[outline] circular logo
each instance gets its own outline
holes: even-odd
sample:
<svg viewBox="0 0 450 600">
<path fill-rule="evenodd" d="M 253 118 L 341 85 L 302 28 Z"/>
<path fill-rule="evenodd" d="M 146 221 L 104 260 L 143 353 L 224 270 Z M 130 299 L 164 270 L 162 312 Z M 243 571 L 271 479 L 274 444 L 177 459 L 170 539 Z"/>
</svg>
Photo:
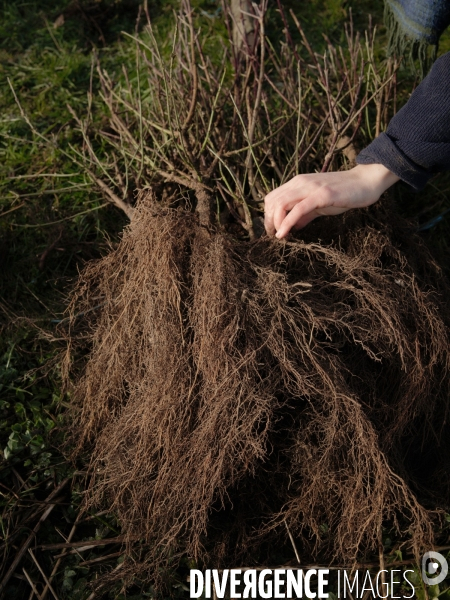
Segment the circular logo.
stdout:
<svg viewBox="0 0 450 600">
<path fill-rule="evenodd" d="M 422 559 L 422 580 L 428 585 L 436 585 L 442 582 L 446 577 L 448 573 L 448 563 L 444 556 L 437 552 L 430 551 L 425 553 Z"/>
</svg>

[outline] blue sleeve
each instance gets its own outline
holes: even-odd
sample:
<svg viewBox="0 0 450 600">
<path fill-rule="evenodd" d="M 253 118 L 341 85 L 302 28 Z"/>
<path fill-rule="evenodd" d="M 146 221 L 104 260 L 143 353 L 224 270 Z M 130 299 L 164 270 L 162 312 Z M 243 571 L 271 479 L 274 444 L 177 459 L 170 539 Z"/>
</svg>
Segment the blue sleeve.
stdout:
<svg viewBox="0 0 450 600">
<path fill-rule="evenodd" d="M 357 156 L 357 164 L 382 164 L 404 181 L 417 190 L 422 189 L 434 173 L 450 169 L 450 51 L 438 59 L 427 76 L 414 91 L 409 100 L 392 119 L 385 133 L 381 134 Z"/>
</svg>

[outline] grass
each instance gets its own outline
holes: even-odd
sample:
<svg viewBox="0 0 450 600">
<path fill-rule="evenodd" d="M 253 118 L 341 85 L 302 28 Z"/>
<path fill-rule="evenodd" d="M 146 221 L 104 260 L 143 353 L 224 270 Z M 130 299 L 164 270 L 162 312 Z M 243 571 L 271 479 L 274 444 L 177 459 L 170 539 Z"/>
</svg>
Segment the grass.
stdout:
<svg viewBox="0 0 450 600">
<path fill-rule="evenodd" d="M 56 490 L 55 505 L 40 528 L 33 553 L 48 576 L 55 568 L 51 553 L 40 550 L 36 545 L 61 544 L 72 534 L 75 540 L 93 540 L 92 549 L 76 552 L 66 549 L 54 573 L 52 585 L 59 598 L 86 600 L 91 592 L 87 585 L 121 563 L 121 544 L 96 545 L 101 539 L 119 537 L 121 528 L 112 514 L 79 515 L 79 507 L 84 485 L 82 467 L 65 461 L 58 448 L 63 437 L 64 396 L 58 359 L 58 328 L 70 284 L 85 261 L 101 256 L 118 238 L 128 219 L 105 199 L 73 158 L 73 148 L 82 149 L 83 141 L 67 105 L 83 116 L 90 110 L 94 125 L 100 129 L 108 124 L 97 94 L 99 85 L 93 67 L 94 52 L 112 77 L 122 78 L 122 63 L 133 69 L 134 45 L 122 32 L 135 33 L 138 0 L 92 0 L 82 3 L 57 0 L 18 2 L 0 1 L 0 261 L 3 269 L 0 286 L 0 449 L 0 542 L 2 570 L 0 580 L 43 513 L 43 504 Z M 350 13 L 350 4 L 343 0 L 313 0 L 308 4 L 287 0 L 283 4 L 297 13 L 315 49 L 324 50 L 323 29 L 334 43 L 342 42 L 343 26 Z M 450 176 L 440 174 L 416 200 L 398 185 L 397 198 L 401 211 L 424 224 L 449 208 Z M 43 581 L 32 557 L 28 552 L 3 590 L 5 598 L 29 597 L 30 586 L 26 578 Z M 223 30 L 217 1 L 196 0 L 193 4 L 200 15 L 199 22 L 210 38 L 211 53 L 215 53 Z M 169 53 L 174 1 L 162 1 L 149 3 L 162 47 Z M 423 233 L 444 266 L 449 256 L 450 217 Z M 374 4 L 364 0 L 353 9 L 354 25 L 362 31 Z M 185 581 L 187 562 L 179 572 L 171 573 L 173 594 L 186 598 Z M 281 24 L 277 11 L 271 7 L 267 25 L 269 37 L 276 43 Z M 372 21 L 381 27 L 377 56 L 383 56 L 382 4 L 377 1 Z M 153 589 L 136 582 L 134 598 L 152 597 Z M 384 539 L 386 552 L 399 552 L 387 531 Z M 98 155 L 106 156 L 107 149 L 100 136 L 94 138 Z M 35 129 L 34 133 L 21 116 L 14 94 Z M 125 592 L 117 587 L 104 596 L 123 599 Z M 445 34 L 440 50 L 450 50 L 450 34 Z M 403 74 L 405 95 L 412 84 L 411 78 Z M 43 143 L 42 135 L 53 142 Z"/>
</svg>

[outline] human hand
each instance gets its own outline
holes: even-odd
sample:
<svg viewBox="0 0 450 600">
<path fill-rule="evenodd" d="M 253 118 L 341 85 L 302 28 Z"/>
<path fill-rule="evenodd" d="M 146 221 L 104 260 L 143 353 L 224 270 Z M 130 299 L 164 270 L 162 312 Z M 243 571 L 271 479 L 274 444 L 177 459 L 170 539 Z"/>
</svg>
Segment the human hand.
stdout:
<svg viewBox="0 0 450 600">
<path fill-rule="evenodd" d="M 397 176 L 381 164 L 358 165 L 347 171 L 308 174 L 298 175 L 286 183 L 270 192 L 265 198 L 265 226 L 267 234 L 274 235 L 280 239 L 286 237 L 292 228 L 299 229 L 305 226 L 318 216 L 337 215 L 351 209 L 369 206 L 377 201 L 385 190 L 399 180 Z"/>
</svg>

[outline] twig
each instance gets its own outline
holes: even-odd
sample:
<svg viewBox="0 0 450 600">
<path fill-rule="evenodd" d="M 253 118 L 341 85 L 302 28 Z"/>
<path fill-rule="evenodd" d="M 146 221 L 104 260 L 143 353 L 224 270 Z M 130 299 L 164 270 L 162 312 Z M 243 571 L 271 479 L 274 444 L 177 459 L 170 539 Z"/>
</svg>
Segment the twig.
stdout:
<svg viewBox="0 0 450 600">
<path fill-rule="evenodd" d="M 78 565 L 79 567 L 84 566 L 89 566 L 93 564 L 95 564 L 121 556 L 124 552 L 120 551 L 108 555 L 89 560 L 80 562 Z"/>
<path fill-rule="evenodd" d="M 23 486 L 28 492 L 30 489 L 30 487 L 20 475 L 14 467 L 11 467 L 11 471 L 12 471 L 19 482 L 20 483 L 20 487 L 19 492 Z"/>
<path fill-rule="evenodd" d="M 49 307 L 33 292 L 25 282 L 19 274 L 18 278 L 22 283 L 24 286 L 28 291 L 41 306 L 43 306 L 47 312 L 52 313 L 53 313 Z"/>
<path fill-rule="evenodd" d="M 289 30 L 289 28 L 284 10 L 280 0 L 277 0 L 278 10 L 282 18 L 284 26 L 285 34 L 287 40 L 296 59 L 297 63 L 302 62 L 296 48 Z"/>
<path fill-rule="evenodd" d="M 20 549 L 0 584 L 0 597 L 9 580 L 16 569 L 36 535 L 42 524 L 50 514 L 57 503 L 57 501 L 49 505 L 29 535 Z M 59 484 L 59 486 L 48 496 L 47 501 L 53 500 L 57 495 L 63 489 L 70 479 L 71 478 L 67 478 Z"/>
<path fill-rule="evenodd" d="M 50 226 L 64 222 L 89 213 L 111 205 L 112 203 L 108 202 L 98 206 L 75 214 L 56 221 L 46 223 L 36 224 L 12 224 L 13 226 L 23 228 L 40 228 Z"/>
<path fill-rule="evenodd" d="M 285 519 L 284 521 L 288 534 L 289 538 L 293 547 L 294 551 L 298 564 L 301 564 L 300 558 L 298 553 L 294 539 L 286 521 Z"/>
<path fill-rule="evenodd" d="M 248 171 L 250 187 L 250 191 L 255 200 L 257 200 L 255 192 L 255 180 L 253 167 L 256 162 L 253 150 L 254 134 L 261 104 L 264 78 L 265 64 L 265 38 L 264 19 L 267 8 L 267 0 L 262 0 L 258 16 L 260 44 L 260 58 L 259 73 L 257 81 L 257 87 L 256 96 L 253 103 L 253 110 L 249 114 L 249 123 L 247 135 L 249 149 L 247 153 L 246 164 Z M 247 206 L 244 202 L 244 209 L 246 212 L 246 221 L 251 239 L 254 238 L 252 218 Z M 248 94 L 250 90 L 248 86 L 247 90 Z"/>
<path fill-rule="evenodd" d="M 113 538 L 107 538 L 99 540 L 71 542 L 39 545 L 37 549 L 44 550 L 55 550 L 73 548 L 77 548 L 81 551 L 85 549 L 88 549 L 96 547 L 110 544 L 123 543 L 126 539 L 130 539 L 124 535 Z M 133 539 L 139 539 L 136 535 Z"/>
<path fill-rule="evenodd" d="M 97 596 L 97 592 L 103 587 L 107 584 L 105 583 L 101 584 L 100 584 L 98 588 L 92 592 L 86 600 L 92 600 Z M 114 572 L 118 570 L 122 567 L 124 563 L 121 563 L 115 567 L 112 572 Z"/>
<path fill-rule="evenodd" d="M 1 213 L 0 214 L 0 218 L 17 210 L 18 210 L 24 206 L 25 206 L 25 202 L 23 202 L 23 203 L 12 208 Z"/>
<path fill-rule="evenodd" d="M 41 255 L 39 261 L 39 267 L 38 265 L 39 270 L 43 270 L 45 262 L 46 259 L 51 252 L 55 249 L 62 237 L 63 233 L 63 229 L 61 228 L 58 235 L 52 243 L 46 249 Z"/>
<path fill-rule="evenodd" d="M 40 197 L 46 195 L 57 195 L 61 193 L 71 192 L 78 191 L 84 191 L 91 183 L 81 183 L 79 184 L 61 188 L 42 190 L 37 192 L 18 194 L 14 194 L 17 199 L 23 198 Z"/>
<path fill-rule="evenodd" d="M 34 555 L 32 549 L 31 551 L 31 547 L 28 551 L 33 561 L 37 567 L 41 574 L 44 580 L 46 585 L 50 590 L 55 600 L 59 600 L 57 595 L 51 585 L 45 573 Z"/>
<path fill-rule="evenodd" d="M 66 552 L 64 550 L 62 554 L 57 560 L 54 565 L 49 578 L 49 584 L 51 583 L 57 572 L 62 559 Z M 81 513 L 78 513 L 77 518 L 69 534 L 67 539 L 67 543 L 71 543 L 70 542 L 76 530 L 77 525 L 79 517 L 80 517 Z M 45 600 L 47 593 L 50 587 L 46 584 L 42 593 L 41 600 Z"/>
<path fill-rule="evenodd" d="M 194 115 L 197 102 L 198 90 L 198 73 L 195 56 L 195 36 L 192 17 L 192 7 L 187 3 L 186 9 L 190 33 L 190 41 L 191 65 L 190 65 L 193 82 L 192 83 L 192 95 L 188 114 L 185 121 L 182 126 L 181 131 L 184 132 L 190 124 Z"/>
<path fill-rule="evenodd" d="M 212 188 L 198 181 L 193 180 L 187 176 L 181 176 L 163 171 L 160 171 L 160 174 L 164 177 L 166 182 L 173 182 L 186 187 L 194 191 L 201 190 L 206 190 L 210 192 L 214 192 Z"/>
<path fill-rule="evenodd" d="M 230 193 L 224 188 L 220 182 L 217 182 L 218 189 L 226 205 L 230 212 L 239 224 L 245 229 L 247 229 L 247 225 L 245 221 L 240 217 L 238 213 L 234 208 L 232 204 L 228 199 L 225 194 L 225 192 L 226 192 Z"/>
<path fill-rule="evenodd" d="M 130 220 L 133 218 L 134 208 L 120 199 L 107 185 L 90 170 L 86 169 L 87 172 L 92 179 L 97 185 L 110 199 L 117 207 L 124 211 Z"/>
<path fill-rule="evenodd" d="M 42 597 L 38 592 L 36 588 L 34 583 L 24 567 L 23 566 L 22 570 L 26 578 L 32 589 L 32 590 L 38 599 L 38 600 L 42 600 Z"/>
</svg>

